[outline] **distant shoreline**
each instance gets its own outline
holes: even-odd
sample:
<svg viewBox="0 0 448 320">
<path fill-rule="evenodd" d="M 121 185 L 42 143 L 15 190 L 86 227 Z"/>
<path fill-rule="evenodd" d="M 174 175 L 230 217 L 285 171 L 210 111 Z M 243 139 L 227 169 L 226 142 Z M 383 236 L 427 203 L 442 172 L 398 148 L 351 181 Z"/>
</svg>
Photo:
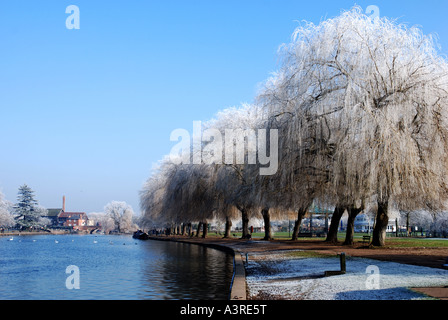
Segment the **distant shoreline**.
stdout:
<svg viewBox="0 0 448 320">
<path fill-rule="evenodd" d="M 50 231 L 16 231 L 12 232 L 10 231 L 4 232 L 0 232 L 0 237 L 5 236 L 18 236 L 37 235 L 67 235 L 80 234 L 84 234 L 86 233 L 81 233 L 71 232 L 64 230 L 52 230 Z"/>
<path fill-rule="evenodd" d="M 0 237 L 5 236 L 18 236 L 39 235 L 88 235 L 91 233 L 89 232 L 73 232 L 66 230 L 50 230 L 48 231 L 18 231 L 10 232 L 12 231 L 4 232 L 0 232 Z M 132 236 L 132 234 L 128 233 L 114 233 L 112 234 L 106 234 L 109 235 L 128 235 Z M 98 234 L 104 235 L 101 233 L 95 233 L 92 235 L 100 235 Z"/>
</svg>

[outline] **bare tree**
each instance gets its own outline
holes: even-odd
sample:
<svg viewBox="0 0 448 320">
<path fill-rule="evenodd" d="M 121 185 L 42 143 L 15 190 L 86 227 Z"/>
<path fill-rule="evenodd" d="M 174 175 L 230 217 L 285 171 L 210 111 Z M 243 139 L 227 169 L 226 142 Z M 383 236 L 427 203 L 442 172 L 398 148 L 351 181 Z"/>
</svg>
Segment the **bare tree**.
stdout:
<svg viewBox="0 0 448 320">
<path fill-rule="evenodd" d="M 2 192 L 0 192 L 0 226 L 3 227 L 11 227 L 15 225 L 16 223 L 12 214 L 13 204 L 5 199 L 4 200 L 4 196 Z"/>
<path fill-rule="evenodd" d="M 437 237 L 447 237 L 448 235 L 448 212 L 443 212 L 438 215 L 434 217 L 434 220 L 430 228 L 432 233 L 433 231 L 433 235 Z"/>
<path fill-rule="evenodd" d="M 88 214 L 89 219 L 93 220 L 95 224 L 98 224 L 103 232 L 108 233 L 116 228 L 114 220 L 108 215 L 103 212 L 92 212 Z"/>
<path fill-rule="evenodd" d="M 129 232 L 132 227 L 132 221 L 134 213 L 132 207 L 125 202 L 121 201 L 112 201 L 105 206 L 104 209 L 105 214 L 109 216 L 114 222 L 116 229 L 120 232 Z"/>
</svg>

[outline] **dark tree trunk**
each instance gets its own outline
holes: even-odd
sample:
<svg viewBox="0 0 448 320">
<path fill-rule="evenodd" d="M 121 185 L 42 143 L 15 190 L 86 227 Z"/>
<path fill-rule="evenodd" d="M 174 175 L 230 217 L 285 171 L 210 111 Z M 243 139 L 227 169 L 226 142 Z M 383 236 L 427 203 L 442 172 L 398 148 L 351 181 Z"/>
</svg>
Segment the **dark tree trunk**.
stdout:
<svg viewBox="0 0 448 320">
<path fill-rule="evenodd" d="M 348 209 L 347 207 L 348 215 L 348 220 L 347 225 L 346 236 L 345 240 L 343 244 L 346 245 L 353 245 L 354 241 L 354 222 L 356 218 L 356 217 L 363 209 L 364 208 L 359 208 L 359 209 L 351 207 L 349 207 Z"/>
<path fill-rule="evenodd" d="M 398 218 L 395 220 L 396 233 L 395 231 L 396 235 L 397 238 L 399 235 L 399 231 Z"/>
<path fill-rule="evenodd" d="M 202 226 L 202 222 L 198 222 L 197 231 L 196 235 L 194 236 L 199 237 L 200 231 Z"/>
<path fill-rule="evenodd" d="M 202 238 L 206 238 L 206 237 L 208 233 L 208 224 L 209 223 L 205 222 L 203 224 L 203 229 Z"/>
<path fill-rule="evenodd" d="M 298 236 L 300 229 L 301 224 L 303 219 L 307 212 L 308 208 L 307 206 L 306 208 L 302 208 L 298 210 L 297 220 L 295 222 L 292 238 L 292 241 L 296 241 L 298 238 Z"/>
<path fill-rule="evenodd" d="M 232 222 L 230 218 L 228 217 L 226 217 L 226 221 L 225 228 L 224 238 L 230 238 L 231 236 L 231 232 Z"/>
<path fill-rule="evenodd" d="M 249 218 L 248 213 L 246 208 L 244 208 L 241 210 L 242 216 L 242 238 L 246 239 L 247 238 L 248 238 L 250 234 L 249 231 Z"/>
<path fill-rule="evenodd" d="M 387 225 L 388 225 L 388 203 L 387 201 L 382 203 L 378 203 L 378 208 L 375 225 L 372 236 L 372 245 L 375 246 L 383 246 L 385 245 Z"/>
<path fill-rule="evenodd" d="M 345 208 L 340 206 L 336 206 L 334 212 L 332 216 L 330 227 L 327 235 L 326 242 L 337 243 L 338 241 L 337 236 L 339 228 L 340 221 L 343 214 L 345 210 Z"/>
<path fill-rule="evenodd" d="M 185 236 L 186 232 L 186 223 L 182 223 L 182 228 L 181 235 L 184 236 Z"/>
<path fill-rule="evenodd" d="M 406 236 L 410 236 L 411 235 L 410 232 L 410 214 L 409 211 L 406 215 Z"/>
<path fill-rule="evenodd" d="M 272 240 L 271 233 L 270 216 L 269 212 L 269 208 L 263 208 L 261 212 L 262 215 L 264 220 L 265 232 L 265 236 L 263 240 Z"/>
</svg>

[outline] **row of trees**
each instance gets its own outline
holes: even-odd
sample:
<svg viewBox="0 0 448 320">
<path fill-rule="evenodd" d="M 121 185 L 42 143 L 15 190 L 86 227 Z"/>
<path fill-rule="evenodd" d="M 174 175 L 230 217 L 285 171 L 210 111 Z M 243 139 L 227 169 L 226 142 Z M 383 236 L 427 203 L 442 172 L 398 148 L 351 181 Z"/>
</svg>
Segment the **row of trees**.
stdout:
<svg viewBox="0 0 448 320">
<path fill-rule="evenodd" d="M 187 224 L 193 221 L 205 222 L 214 219 L 225 220 L 229 230 L 232 219 L 239 217 L 243 225 L 243 236 L 247 236 L 249 218 L 255 215 L 264 217 L 268 237 L 270 219 L 283 218 L 292 214 L 297 218 L 292 239 L 296 239 L 303 217 L 313 203 L 334 208 L 327 241 L 337 241 L 337 230 L 342 214 L 347 210 L 351 226 L 358 214 L 368 208 L 377 212 L 372 245 L 383 246 L 391 209 L 410 211 L 426 210 L 435 214 L 445 209 L 447 168 L 448 128 L 447 124 L 448 80 L 448 63 L 439 53 L 434 38 L 423 34 L 419 28 L 400 25 L 386 18 L 369 18 L 356 7 L 335 18 L 324 21 L 318 25 L 307 23 L 295 30 L 291 42 L 280 47 L 280 68 L 266 83 L 253 104 L 224 110 L 218 113 L 214 119 L 202 124 L 202 131 L 213 129 L 225 136 L 226 129 L 240 129 L 243 134 L 259 129 L 278 133 L 278 141 L 267 139 L 267 150 L 278 152 L 278 170 L 274 175 L 260 175 L 261 162 L 250 164 L 251 150 L 245 153 L 245 164 L 229 164 L 223 151 L 211 148 L 213 136 L 191 144 L 201 143 L 202 156 L 212 157 L 215 161 L 200 164 L 182 163 L 166 156 L 141 190 L 141 207 L 146 225 L 163 224 Z M 348 231 L 346 243 L 353 242 L 353 229 Z M 246 140 L 248 147 L 250 138 L 248 133 Z M 238 142 L 225 140 L 233 145 Z"/>
<path fill-rule="evenodd" d="M 0 191 L 0 227 L 6 228 L 11 227 L 18 227 L 22 229 L 39 228 L 44 228 L 51 227 L 52 222 L 47 217 L 47 209 L 39 205 L 37 200 L 35 199 L 34 192 L 30 187 L 25 184 L 19 188 L 16 205 L 5 199 L 3 194 Z M 139 227 L 136 225 L 137 219 L 131 206 L 125 202 L 119 201 L 112 201 L 104 207 L 104 212 L 96 213 L 89 213 L 88 217 L 98 223 L 105 232 L 115 231 L 118 232 L 127 232 L 134 231 Z"/>
<path fill-rule="evenodd" d="M 436 215 L 431 214 L 430 212 L 424 211 L 413 212 L 407 211 L 401 211 L 397 217 L 399 221 L 396 223 L 400 226 L 405 227 L 405 230 L 411 233 L 413 232 L 415 233 L 423 231 L 437 237 L 448 237 L 448 212 L 442 212 Z"/>
</svg>

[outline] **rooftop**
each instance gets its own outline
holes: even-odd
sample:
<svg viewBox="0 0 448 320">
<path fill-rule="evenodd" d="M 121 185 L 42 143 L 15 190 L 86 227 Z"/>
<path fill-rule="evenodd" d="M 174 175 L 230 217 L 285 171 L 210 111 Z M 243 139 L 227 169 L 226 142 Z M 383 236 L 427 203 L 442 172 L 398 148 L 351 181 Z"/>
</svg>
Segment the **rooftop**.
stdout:
<svg viewBox="0 0 448 320">
<path fill-rule="evenodd" d="M 87 217 L 86 213 L 82 212 L 62 212 L 59 217 L 62 218 L 80 219 L 83 218 L 83 219 L 87 219 Z"/>
<path fill-rule="evenodd" d="M 51 216 L 56 217 L 61 213 L 63 212 L 62 208 L 53 208 L 51 209 L 47 209 L 47 213 L 46 216 Z"/>
</svg>

